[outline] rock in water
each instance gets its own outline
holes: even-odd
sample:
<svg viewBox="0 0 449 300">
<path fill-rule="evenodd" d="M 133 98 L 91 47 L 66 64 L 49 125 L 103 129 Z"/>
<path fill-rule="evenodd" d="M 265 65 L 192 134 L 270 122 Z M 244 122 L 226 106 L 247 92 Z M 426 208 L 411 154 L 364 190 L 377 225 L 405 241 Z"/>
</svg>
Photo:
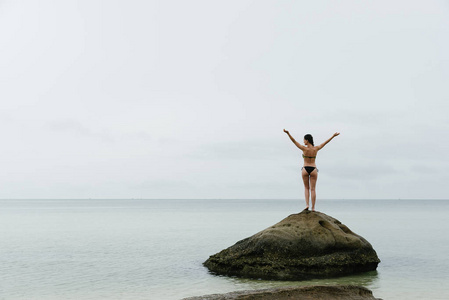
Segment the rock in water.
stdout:
<svg viewBox="0 0 449 300">
<path fill-rule="evenodd" d="M 291 215 L 280 222 L 250 237 L 240 241 L 234 245 L 210 257 L 204 264 L 211 272 L 223 275 L 278 280 L 303 280 L 313 278 L 327 278 L 375 270 L 380 261 L 375 251 L 369 242 L 362 237 L 354 233 L 346 226 L 337 220 L 321 212 L 313 212 L 304 210 L 300 213 Z"/>
<path fill-rule="evenodd" d="M 347 285 L 340 285 L 336 286 L 315 286 L 293 287 L 285 287 L 270 289 L 232 292 L 225 294 L 215 294 L 196 297 L 185 298 L 182 300 L 290 300 L 294 299 L 309 300 L 380 300 L 382 299 L 375 298 L 370 290 L 364 287 Z"/>
</svg>

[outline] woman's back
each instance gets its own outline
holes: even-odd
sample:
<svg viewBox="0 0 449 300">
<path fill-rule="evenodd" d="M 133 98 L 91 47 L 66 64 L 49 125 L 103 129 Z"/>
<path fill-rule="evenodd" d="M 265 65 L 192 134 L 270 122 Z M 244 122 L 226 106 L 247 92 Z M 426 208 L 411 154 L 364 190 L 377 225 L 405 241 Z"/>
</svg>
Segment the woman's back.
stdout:
<svg viewBox="0 0 449 300">
<path fill-rule="evenodd" d="M 315 162 L 318 150 L 318 147 L 312 146 L 308 146 L 303 149 L 304 166 L 312 166 L 316 167 Z"/>
</svg>

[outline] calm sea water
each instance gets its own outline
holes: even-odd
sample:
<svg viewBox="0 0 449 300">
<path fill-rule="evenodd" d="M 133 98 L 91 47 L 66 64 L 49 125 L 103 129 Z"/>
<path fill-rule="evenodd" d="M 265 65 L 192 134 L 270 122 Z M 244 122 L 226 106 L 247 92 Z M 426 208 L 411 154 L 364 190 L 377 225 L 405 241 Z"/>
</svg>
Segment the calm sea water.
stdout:
<svg viewBox="0 0 449 300">
<path fill-rule="evenodd" d="M 376 297 L 387 299 L 449 299 L 449 225 L 447 221 L 449 212 L 449 200 L 319 200 L 317 209 L 336 218 L 369 241 L 382 261 L 376 272 L 334 279 L 299 282 L 284 282 L 238 279 L 212 275 L 201 265 L 209 256 L 235 243 L 268 227 L 304 207 L 301 200 L 0 200 L 0 299 L 179 299 L 190 296 L 291 285 L 328 284 L 357 284 L 371 289 Z"/>
</svg>

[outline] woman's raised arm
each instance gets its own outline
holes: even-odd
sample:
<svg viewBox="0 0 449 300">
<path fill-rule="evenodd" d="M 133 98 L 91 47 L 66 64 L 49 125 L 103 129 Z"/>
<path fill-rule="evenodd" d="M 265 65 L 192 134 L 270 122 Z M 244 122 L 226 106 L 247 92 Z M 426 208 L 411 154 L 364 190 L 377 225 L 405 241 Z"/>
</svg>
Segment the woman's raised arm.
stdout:
<svg viewBox="0 0 449 300">
<path fill-rule="evenodd" d="M 304 150 L 305 150 L 305 147 L 300 144 L 290 135 L 288 131 L 284 129 L 284 132 L 287 133 L 287 134 L 291 140 L 299 149 Z"/>
<path fill-rule="evenodd" d="M 333 134 L 333 136 L 318 146 L 318 150 L 320 150 L 321 149 L 335 137 L 339 135 L 340 133 L 337 132 Z"/>
</svg>

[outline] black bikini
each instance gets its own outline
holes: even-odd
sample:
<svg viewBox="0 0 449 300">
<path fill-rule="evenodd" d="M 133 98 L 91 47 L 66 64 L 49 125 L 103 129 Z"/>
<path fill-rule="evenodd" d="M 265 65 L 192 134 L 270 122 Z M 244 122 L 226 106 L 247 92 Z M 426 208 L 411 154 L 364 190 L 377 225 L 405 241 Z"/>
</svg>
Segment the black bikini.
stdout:
<svg viewBox="0 0 449 300">
<path fill-rule="evenodd" d="M 305 168 L 309 175 L 314 171 L 316 167 L 306 166 L 304 166 L 301 170 L 304 168 Z M 305 156 L 303 153 L 302 156 L 304 158 L 316 158 L 316 156 Z M 317 171 L 318 173 L 318 168 Z"/>
<path fill-rule="evenodd" d="M 306 166 L 305 165 L 302 169 L 301 167 L 301 171 L 303 168 L 305 168 L 305 169 L 308 173 L 309 175 L 314 171 L 316 167 Z M 317 171 L 318 173 L 318 168 Z"/>
</svg>

